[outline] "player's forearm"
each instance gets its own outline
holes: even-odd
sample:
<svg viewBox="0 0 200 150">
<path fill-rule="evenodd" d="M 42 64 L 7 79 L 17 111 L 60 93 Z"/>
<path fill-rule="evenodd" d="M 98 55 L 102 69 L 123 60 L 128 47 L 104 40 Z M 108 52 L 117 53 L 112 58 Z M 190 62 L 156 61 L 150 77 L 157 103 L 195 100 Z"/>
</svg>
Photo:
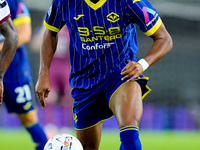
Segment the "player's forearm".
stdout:
<svg viewBox="0 0 200 150">
<path fill-rule="evenodd" d="M 148 55 L 143 58 L 148 62 L 148 63 L 150 66 L 154 64 L 162 58 L 171 50 L 172 46 L 172 41 L 168 39 L 157 39 L 159 40 L 155 41 Z"/>
<path fill-rule="evenodd" d="M 40 52 L 40 67 L 39 74 L 44 74 L 42 73 L 49 74 L 49 70 L 51 63 L 53 57 L 56 49 L 57 43 L 57 35 L 56 35 L 49 30 L 45 30 L 44 37 L 43 35 L 43 40 Z"/>
<path fill-rule="evenodd" d="M 149 53 L 143 58 L 147 61 L 150 66 L 154 64 L 162 58 L 172 49 L 173 45 L 172 39 L 171 37 L 164 27 L 164 25 L 162 25 L 162 26 L 159 30 L 157 34 L 152 37 L 154 41 L 154 43 L 149 52 Z"/>
<path fill-rule="evenodd" d="M 18 48 L 27 43 L 30 42 L 31 38 L 32 31 L 31 28 L 31 23 L 22 23 L 24 24 L 20 24 L 15 26 L 17 31 L 18 37 L 19 37 L 17 48 Z M 1 51 L 3 47 L 4 41 L 0 43 L 0 51 Z"/>
</svg>

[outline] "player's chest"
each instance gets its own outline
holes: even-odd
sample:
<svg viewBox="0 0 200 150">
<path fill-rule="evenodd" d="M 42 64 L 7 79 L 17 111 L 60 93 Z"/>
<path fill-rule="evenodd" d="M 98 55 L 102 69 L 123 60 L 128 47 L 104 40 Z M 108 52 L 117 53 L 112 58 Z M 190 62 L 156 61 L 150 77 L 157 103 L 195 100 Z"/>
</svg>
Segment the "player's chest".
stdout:
<svg viewBox="0 0 200 150">
<path fill-rule="evenodd" d="M 107 31 L 109 31 L 109 28 L 112 27 L 118 27 L 122 28 L 125 26 L 124 21 L 124 14 L 123 7 L 119 7 L 121 6 L 115 2 L 111 2 L 105 1 L 103 0 L 104 3 L 96 3 L 99 5 L 93 5 L 84 1 L 83 1 L 80 3 L 74 3 L 69 6 L 70 9 L 67 9 L 67 12 L 64 13 L 64 20 L 68 23 L 66 24 L 70 25 L 73 30 L 78 31 L 78 29 L 83 28 L 86 30 L 96 30 L 94 31 L 101 30 L 98 32 L 102 32 L 101 28 L 102 29 L 106 28 Z M 71 8 L 76 8 L 74 9 Z"/>
</svg>

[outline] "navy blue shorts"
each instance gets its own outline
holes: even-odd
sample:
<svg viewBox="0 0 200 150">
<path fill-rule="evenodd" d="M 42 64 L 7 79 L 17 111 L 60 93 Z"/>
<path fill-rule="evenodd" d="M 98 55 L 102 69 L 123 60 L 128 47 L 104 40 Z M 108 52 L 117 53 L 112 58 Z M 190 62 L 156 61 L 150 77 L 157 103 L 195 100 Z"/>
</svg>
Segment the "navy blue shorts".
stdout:
<svg viewBox="0 0 200 150">
<path fill-rule="evenodd" d="M 33 89 L 33 85 L 34 84 L 26 82 L 28 83 L 19 84 L 21 83 L 6 83 L 4 84 L 4 88 L 3 101 L 4 101 L 8 111 L 10 113 L 24 114 L 28 113 L 34 109 L 33 105 L 32 100 L 35 99 L 35 95 Z"/>
<path fill-rule="evenodd" d="M 120 72 L 115 72 L 111 74 L 103 81 L 105 82 L 100 83 L 95 87 L 92 89 L 76 89 L 76 88 L 72 90 L 72 96 L 74 99 L 74 107 L 73 105 L 74 119 L 75 127 L 77 130 L 82 129 L 86 129 L 96 125 L 97 124 L 107 119 L 112 118 L 113 114 L 109 107 L 109 102 L 112 95 L 120 86 L 126 82 L 121 80 L 122 76 L 121 77 Z M 144 98 L 150 91 L 151 91 L 147 84 L 149 78 L 142 75 L 138 78 L 134 80 L 140 84 L 142 90 L 142 94 Z"/>
</svg>

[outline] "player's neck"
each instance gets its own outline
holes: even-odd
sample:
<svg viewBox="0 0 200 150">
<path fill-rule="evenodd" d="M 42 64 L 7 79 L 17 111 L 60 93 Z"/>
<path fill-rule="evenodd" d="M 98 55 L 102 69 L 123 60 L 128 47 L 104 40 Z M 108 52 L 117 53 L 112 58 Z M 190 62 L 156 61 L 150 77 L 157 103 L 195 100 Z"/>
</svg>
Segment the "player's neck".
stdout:
<svg viewBox="0 0 200 150">
<path fill-rule="evenodd" d="M 95 4 L 100 1 L 98 0 L 89 0 Z"/>
</svg>

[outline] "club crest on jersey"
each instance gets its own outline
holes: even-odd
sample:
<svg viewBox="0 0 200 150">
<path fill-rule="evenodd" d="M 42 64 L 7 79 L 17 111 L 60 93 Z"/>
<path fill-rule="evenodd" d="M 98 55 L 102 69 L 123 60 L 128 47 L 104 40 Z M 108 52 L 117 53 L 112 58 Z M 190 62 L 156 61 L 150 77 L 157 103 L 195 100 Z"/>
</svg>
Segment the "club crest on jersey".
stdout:
<svg viewBox="0 0 200 150">
<path fill-rule="evenodd" d="M 113 23 L 119 20 L 120 19 L 118 14 L 117 14 L 113 12 L 112 12 L 106 16 L 108 21 L 113 22 Z"/>
</svg>

